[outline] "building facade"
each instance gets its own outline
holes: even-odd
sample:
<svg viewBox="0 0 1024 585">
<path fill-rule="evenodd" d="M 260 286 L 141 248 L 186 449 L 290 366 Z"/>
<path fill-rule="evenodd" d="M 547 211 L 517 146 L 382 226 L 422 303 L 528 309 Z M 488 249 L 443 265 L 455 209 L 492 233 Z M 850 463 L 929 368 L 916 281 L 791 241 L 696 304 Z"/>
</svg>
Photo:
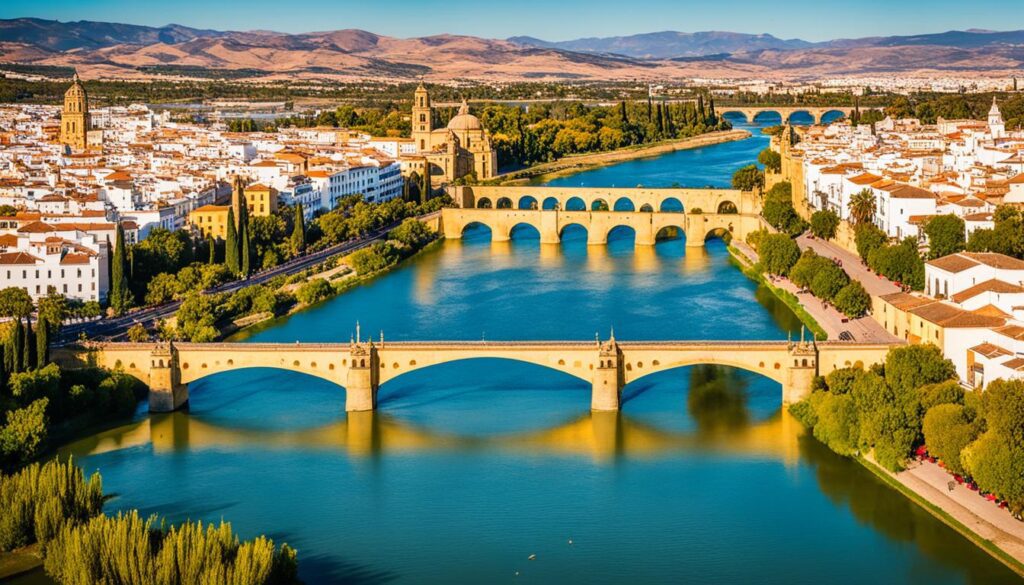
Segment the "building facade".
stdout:
<svg viewBox="0 0 1024 585">
<path fill-rule="evenodd" d="M 76 72 L 73 78 L 72 86 L 65 92 L 63 109 L 61 115 L 60 142 L 75 150 L 83 150 L 87 148 L 90 119 L 87 94 Z"/>
<path fill-rule="evenodd" d="M 444 128 L 433 128 L 433 111 L 428 91 L 421 84 L 415 92 L 412 113 L 412 137 L 417 155 L 426 158 L 428 172 L 433 182 L 449 182 L 473 174 L 477 180 L 489 180 L 497 174 L 498 162 L 496 152 L 489 134 L 482 126 L 478 118 L 470 113 L 468 105 L 464 99 L 458 112 Z"/>
</svg>

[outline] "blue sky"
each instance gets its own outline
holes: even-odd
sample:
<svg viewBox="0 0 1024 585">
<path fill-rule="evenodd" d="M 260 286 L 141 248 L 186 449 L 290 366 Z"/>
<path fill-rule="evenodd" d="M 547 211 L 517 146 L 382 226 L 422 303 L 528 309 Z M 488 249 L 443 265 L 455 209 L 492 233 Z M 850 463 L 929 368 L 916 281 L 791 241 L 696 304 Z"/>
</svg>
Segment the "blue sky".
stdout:
<svg viewBox="0 0 1024 585">
<path fill-rule="evenodd" d="M 512 0 L 504 1 L 438 0 L 243 0 L 5 0 L 0 3 L 0 19 L 28 16 L 66 21 L 86 19 L 158 26 L 170 23 L 224 30 L 265 29 L 290 32 L 359 28 L 386 35 L 406 37 L 444 33 L 467 34 L 495 38 L 524 34 L 555 41 L 588 36 L 609 36 L 668 30 L 694 31 L 717 30 L 752 33 L 768 33 L 785 38 L 799 37 L 807 40 L 922 33 L 971 28 L 1002 30 L 1024 29 L 1024 0 L 861 0 L 857 2 L 830 0 Z"/>
</svg>

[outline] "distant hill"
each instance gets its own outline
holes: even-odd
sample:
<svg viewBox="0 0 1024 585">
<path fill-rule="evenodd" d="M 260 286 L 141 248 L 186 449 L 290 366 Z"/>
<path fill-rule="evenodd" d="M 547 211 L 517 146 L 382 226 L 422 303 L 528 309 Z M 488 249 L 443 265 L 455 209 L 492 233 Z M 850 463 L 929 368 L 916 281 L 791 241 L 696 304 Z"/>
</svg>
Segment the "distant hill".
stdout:
<svg viewBox="0 0 1024 585">
<path fill-rule="evenodd" d="M 805 48 L 814 44 L 799 39 L 783 40 L 768 34 L 749 34 L 715 31 L 689 33 L 672 31 L 600 38 L 594 37 L 558 42 L 550 42 L 530 37 L 511 37 L 509 41 L 526 46 L 554 48 L 580 52 L 599 53 L 612 53 L 636 58 L 659 59 L 682 57 L 691 57 L 756 50 L 771 49 L 783 50 Z"/>
<path fill-rule="evenodd" d="M 448 34 L 402 39 L 355 29 L 292 34 L 263 31 L 215 31 L 176 25 L 154 27 L 89 21 L 67 22 L 29 18 L 0 20 L 0 63 L 16 63 L 37 71 L 66 71 L 75 66 L 85 77 L 144 78 L 158 76 L 210 78 L 288 78 L 479 80 L 621 80 L 654 81 L 687 77 L 724 77 L 805 78 L 838 75 L 911 73 L 923 75 L 972 74 L 1008 76 L 1018 74 L 1024 66 L 1024 31 L 999 32 L 971 30 L 922 35 L 838 40 L 814 43 L 798 39 L 780 39 L 768 34 L 749 34 L 715 31 L 689 33 L 669 31 L 635 35 L 554 42 L 523 36 L 502 40 Z"/>
</svg>

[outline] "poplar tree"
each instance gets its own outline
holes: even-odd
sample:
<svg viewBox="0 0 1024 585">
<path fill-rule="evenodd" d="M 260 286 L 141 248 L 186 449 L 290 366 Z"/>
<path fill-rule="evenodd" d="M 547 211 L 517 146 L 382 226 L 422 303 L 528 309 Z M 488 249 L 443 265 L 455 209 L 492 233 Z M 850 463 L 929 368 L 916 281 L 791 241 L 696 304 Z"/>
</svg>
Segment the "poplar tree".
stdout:
<svg viewBox="0 0 1024 585">
<path fill-rule="evenodd" d="M 49 329 L 50 325 L 41 314 L 37 321 L 36 334 L 36 368 L 44 368 L 49 362 L 49 337 L 50 333 Z"/>
<path fill-rule="evenodd" d="M 305 231 L 303 207 L 301 203 L 297 203 L 295 207 L 295 215 L 293 223 L 293 228 L 291 236 L 291 245 L 295 254 L 300 254 L 304 252 L 305 248 Z"/>
<path fill-rule="evenodd" d="M 233 209 L 229 209 L 227 219 L 227 228 L 225 248 L 225 264 L 229 270 L 234 275 L 238 275 L 240 268 L 239 264 L 240 256 L 240 252 L 238 239 L 238 235 L 235 224 Z"/>
<path fill-rule="evenodd" d="M 129 287 L 129 266 L 123 228 L 119 222 L 116 232 L 116 238 L 111 271 L 110 305 L 118 315 L 131 307 L 133 303 L 132 294 Z"/>
</svg>

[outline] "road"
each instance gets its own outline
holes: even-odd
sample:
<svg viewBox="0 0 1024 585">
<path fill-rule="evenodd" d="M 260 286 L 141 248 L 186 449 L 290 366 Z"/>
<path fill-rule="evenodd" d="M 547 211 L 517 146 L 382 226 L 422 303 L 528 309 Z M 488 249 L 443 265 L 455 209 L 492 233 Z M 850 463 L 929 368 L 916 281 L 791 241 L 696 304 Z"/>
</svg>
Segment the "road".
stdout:
<svg viewBox="0 0 1024 585">
<path fill-rule="evenodd" d="M 125 335 L 129 328 L 138 323 L 150 328 L 159 320 L 173 316 L 181 305 L 181 300 L 176 300 L 162 305 L 137 309 L 122 316 L 62 326 L 56 346 L 77 340 L 82 333 L 93 339 L 116 339 Z M 205 294 L 235 292 L 247 286 L 258 285 L 278 276 L 295 274 L 322 262 L 335 255 L 351 253 L 370 244 L 398 225 L 398 222 L 374 231 L 359 239 L 337 244 L 328 248 L 295 258 L 275 267 L 254 274 L 247 279 L 232 281 L 204 291 Z"/>
</svg>

